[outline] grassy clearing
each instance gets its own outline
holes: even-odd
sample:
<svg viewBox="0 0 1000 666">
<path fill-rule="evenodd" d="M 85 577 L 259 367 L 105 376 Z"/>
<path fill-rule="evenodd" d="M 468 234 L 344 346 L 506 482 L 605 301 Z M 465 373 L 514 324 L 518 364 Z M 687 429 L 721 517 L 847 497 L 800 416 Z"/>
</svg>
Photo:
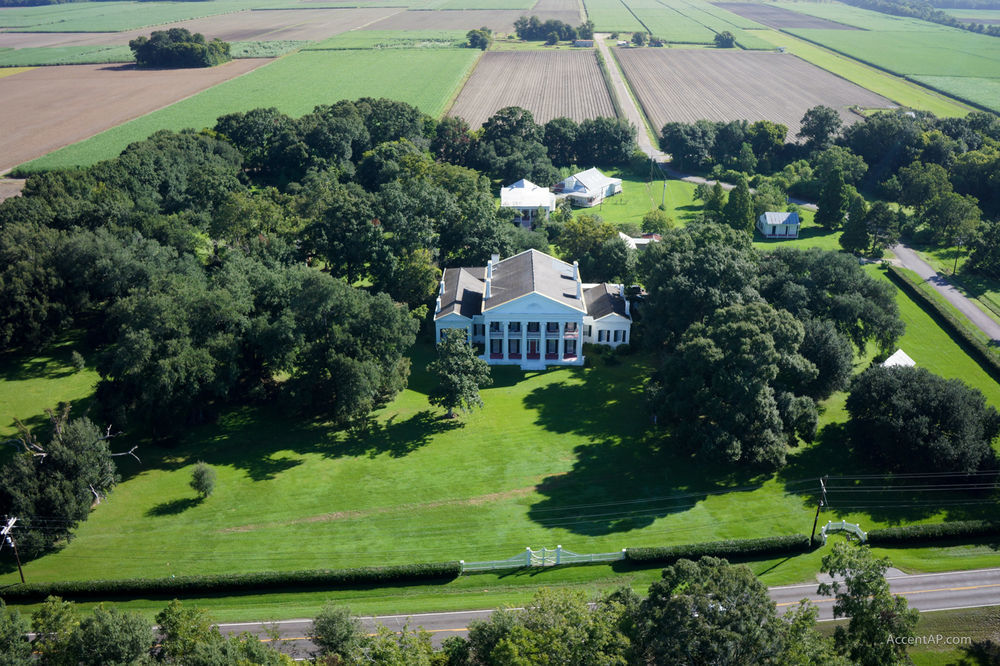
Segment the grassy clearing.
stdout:
<svg viewBox="0 0 1000 666">
<path fill-rule="evenodd" d="M 412 49 L 408 50 L 336 51 L 304 51 L 287 56 L 248 74 L 213 87 L 194 96 L 23 165 L 19 169 L 37 171 L 76 166 L 87 166 L 116 155 L 132 142 L 144 139 L 157 130 L 211 127 L 222 114 L 273 106 L 294 117 L 308 113 L 317 105 L 364 96 L 389 97 L 412 104 L 431 115 L 440 115 L 481 51 L 470 49 Z"/>
<path fill-rule="evenodd" d="M 76 350 L 87 357 L 89 350 L 78 336 L 68 335 L 48 347 L 39 355 L 29 358 L 14 357 L 10 354 L 0 356 L 0 439 L 17 434 L 14 419 L 19 419 L 30 427 L 41 423 L 45 418 L 44 409 L 55 408 L 59 402 L 73 402 L 79 412 L 85 411 L 99 376 L 91 363 L 79 372 L 71 363 L 71 353 Z"/>
<path fill-rule="evenodd" d="M 797 56 L 817 66 L 910 108 L 929 111 L 940 117 L 965 116 L 971 109 L 967 106 L 901 78 L 843 56 L 785 33 L 772 30 L 754 31 L 760 38 L 774 45 L 784 47 Z"/>
<path fill-rule="evenodd" d="M 94 2 L 34 7 L 5 8 L 0 15 L 0 27 L 15 32 L 117 32 L 250 9 L 266 4 L 266 0 L 205 0 L 200 2 Z"/>
<path fill-rule="evenodd" d="M 694 185 L 683 181 L 658 179 L 648 180 L 610 170 L 607 172 L 623 180 L 623 193 L 607 199 L 599 206 L 589 209 L 579 209 L 576 214 L 597 214 L 608 222 L 618 225 L 625 224 L 641 224 L 642 218 L 649 211 L 658 208 L 663 202 L 667 215 L 673 218 L 676 224 L 682 226 L 701 210 L 701 204 L 694 199 Z"/>
</svg>

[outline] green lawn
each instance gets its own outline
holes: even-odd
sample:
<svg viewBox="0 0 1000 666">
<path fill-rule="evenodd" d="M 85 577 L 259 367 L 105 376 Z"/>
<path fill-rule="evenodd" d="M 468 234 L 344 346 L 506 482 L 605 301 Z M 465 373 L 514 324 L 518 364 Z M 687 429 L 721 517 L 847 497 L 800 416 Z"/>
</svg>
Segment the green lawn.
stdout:
<svg viewBox="0 0 1000 666">
<path fill-rule="evenodd" d="M 787 246 L 805 249 L 815 247 L 831 251 L 841 251 L 839 240 L 842 231 L 830 231 L 814 223 L 815 211 L 803 209 L 798 211 L 802 223 L 799 238 L 795 239 L 768 239 L 755 232 L 754 239 L 754 246 L 759 249 L 764 250 L 775 247 Z"/>
<path fill-rule="evenodd" d="M 694 185 L 683 181 L 659 178 L 648 180 L 625 174 L 618 173 L 614 170 L 608 170 L 607 174 L 623 179 L 623 190 L 621 194 L 608 198 L 601 205 L 587 209 L 577 209 L 577 214 L 598 214 L 606 221 L 617 225 L 626 224 L 640 224 L 644 215 L 651 210 L 659 207 L 663 202 L 667 215 L 673 218 L 676 224 L 681 226 L 701 210 L 701 202 L 694 199 Z"/>
<path fill-rule="evenodd" d="M 930 111 L 940 117 L 964 116 L 971 110 L 967 106 L 909 81 L 792 36 L 786 33 L 773 30 L 752 31 L 761 38 L 774 45 L 787 48 L 789 52 L 819 67 L 903 105 L 914 109 Z"/>
<path fill-rule="evenodd" d="M 308 113 L 317 105 L 366 96 L 389 97 L 415 105 L 428 114 L 436 116 L 442 113 L 481 52 L 471 49 L 454 48 L 450 49 L 395 49 L 360 51 L 303 51 L 282 58 L 255 71 L 213 87 L 196 95 L 25 164 L 17 169 L 29 172 L 76 166 L 86 166 L 113 157 L 131 143 L 145 138 L 157 130 L 212 127 L 219 116 L 228 113 L 272 106 L 295 117 Z"/>
</svg>

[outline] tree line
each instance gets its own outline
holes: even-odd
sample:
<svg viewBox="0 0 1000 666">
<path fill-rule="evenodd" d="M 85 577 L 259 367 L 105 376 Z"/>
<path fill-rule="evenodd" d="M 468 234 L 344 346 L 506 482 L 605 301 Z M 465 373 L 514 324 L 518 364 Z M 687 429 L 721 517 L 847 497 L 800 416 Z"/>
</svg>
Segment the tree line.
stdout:
<svg viewBox="0 0 1000 666">
<path fill-rule="evenodd" d="M 993 277 L 1000 277 L 1000 260 L 994 240 L 1000 235 L 1000 199 L 993 184 L 1000 175 L 1000 119 L 992 113 L 974 112 L 963 118 L 936 118 L 926 112 L 882 111 L 845 128 L 836 110 L 822 106 L 807 110 L 795 143 L 786 143 L 787 127 L 766 121 L 667 123 L 661 133 L 661 148 L 671 153 L 677 166 L 734 182 L 746 178 L 748 186 L 757 190 L 756 197 L 776 210 L 784 209 L 787 195 L 818 201 L 817 222 L 829 230 L 844 229 L 841 242 L 848 251 L 875 256 L 902 235 L 937 246 L 950 246 L 970 253 L 966 268 Z M 705 207 L 718 210 L 725 199 L 721 193 Z"/>
<path fill-rule="evenodd" d="M 569 41 L 579 39 L 593 39 L 594 23 L 588 20 L 576 27 L 555 19 L 550 19 L 543 22 L 536 16 L 520 16 L 514 23 L 515 32 L 518 38 L 527 41 L 545 41 L 550 44 L 554 44 L 559 41 Z"/>
</svg>

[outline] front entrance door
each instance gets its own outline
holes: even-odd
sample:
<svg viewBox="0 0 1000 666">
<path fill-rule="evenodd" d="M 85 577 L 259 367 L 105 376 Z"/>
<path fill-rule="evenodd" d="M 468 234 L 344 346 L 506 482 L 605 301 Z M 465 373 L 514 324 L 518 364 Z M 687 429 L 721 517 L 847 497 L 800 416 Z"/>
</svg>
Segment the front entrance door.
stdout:
<svg viewBox="0 0 1000 666">
<path fill-rule="evenodd" d="M 529 339 L 528 342 L 528 348 L 527 352 L 529 357 L 538 357 L 539 353 L 539 341 L 536 339 Z"/>
</svg>

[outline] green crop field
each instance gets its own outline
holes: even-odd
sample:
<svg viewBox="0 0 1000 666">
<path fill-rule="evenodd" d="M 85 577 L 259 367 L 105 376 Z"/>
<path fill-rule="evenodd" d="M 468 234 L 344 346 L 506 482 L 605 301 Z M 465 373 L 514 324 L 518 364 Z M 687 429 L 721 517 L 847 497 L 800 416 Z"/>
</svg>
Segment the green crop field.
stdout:
<svg viewBox="0 0 1000 666">
<path fill-rule="evenodd" d="M 729 31 L 734 35 L 739 46 L 749 50 L 768 50 L 774 47 L 756 35 L 747 28 L 760 29 L 765 27 L 755 22 L 701 0 L 660 0 L 661 4 L 672 9 L 688 18 L 697 22 L 709 30 L 714 34 Z"/>
<path fill-rule="evenodd" d="M 969 92 L 971 84 L 957 79 L 969 77 L 1000 81 L 1000 39 L 956 29 L 942 28 L 934 31 L 918 32 L 910 31 L 898 32 L 835 30 L 789 30 L 793 34 L 828 47 L 851 57 L 901 75 L 920 80 L 924 77 L 939 77 L 935 87 L 948 94 L 963 97 L 962 92 Z M 969 100 L 981 103 L 994 97 L 995 85 L 976 96 L 981 99 Z M 989 106 L 995 110 L 1000 107 Z"/>
<path fill-rule="evenodd" d="M 116 32 L 238 11 L 264 5 L 266 0 L 204 0 L 199 2 L 88 2 L 35 7 L 7 8 L 0 12 L 0 27 L 15 32 Z"/>
<path fill-rule="evenodd" d="M 403 48 L 435 48 L 459 46 L 466 42 L 466 31 L 452 30 L 428 31 L 411 31 L 395 30 L 377 31 L 359 30 L 345 32 L 322 41 L 311 44 L 304 50 L 353 50 Z"/>
<path fill-rule="evenodd" d="M 645 25 L 650 34 L 673 43 L 712 43 L 716 34 L 697 21 L 661 3 L 657 0 L 624 0 L 628 6 L 639 20 Z"/>
<path fill-rule="evenodd" d="M 316 105 L 365 96 L 388 97 L 412 104 L 431 115 L 440 115 L 481 52 L 473 49 L 414 49 L 409 50 L 334 51 L 303 51 L 280 59 L 251 73 L 213 87 L 194 96 L 23 165 L 24 171 L 39 171 L 65 167 L 87 165 L 115 156 L 129 144 L 147 137 L 157 130 L 210 127 L 221 114 L 273 106 L 295 117 L 310 112 Z"/>
<path fill-rule="evenodd" d="M 799 13 L 826 19 L 865 30 L 878 32 L 887 31 L 936 31 L 942 29 L 942 25 L 916 19 L 894 16 L 874 11 L 863 9 L 840 3 L 826 2 L 774 2 L 773 5 L 785 9 Z"/>
<path fill-rule="evenodd" d="M 753 32 L 773 45 L 784 47 L 797 56 L 817 66 L 910 108 L 929 111 L 940 117 L 964 116 L 970 111 L 969 107 L 901 78 L 785 33 L 772 30 Z"/>
<path fill-rule="evenodd" d="M 33 47 L 0 51 L 0 67 L 85 64 L 118 63 L 134 62 L 134 56 L 130 48 L 124 45 L 108 46 L 97 46 Z M 295 41 L 240 41 L 231 43 L 231 53 L 234 58 L 255 58 L 276 57 L 298 49 L 309 42 Z"/>
<path fill-rule="evenodd" d="M 584 0 L 584 5 L 589 19 L 594 23 L 597 30 L 609 32 L 617 32 L 628 33 L 645 31 L 644 26 L 630 13 L 621 0 Z M 627 40 L 628 35 L 622 37 Z"/>
<path fill-rule="evenodd" d="M 914 75 L 909 78 L 939 90 L 950 93 L 968 101 L 996 111 L 1000 109 L 1000 77 L 991 78 L 956 76 L 934 76 Z"/>
</svg>

